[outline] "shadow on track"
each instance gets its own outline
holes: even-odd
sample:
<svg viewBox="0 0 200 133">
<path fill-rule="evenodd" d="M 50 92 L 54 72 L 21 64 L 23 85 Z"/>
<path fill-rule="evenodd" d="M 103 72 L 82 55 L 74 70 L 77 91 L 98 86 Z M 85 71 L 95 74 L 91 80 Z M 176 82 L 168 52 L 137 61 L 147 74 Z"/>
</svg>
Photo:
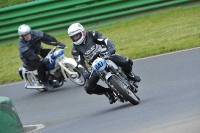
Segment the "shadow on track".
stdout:
<svg viewBox="0 0 200 133">
<path fill-rule="evenodd" d="M 120 110 L 127 108 L 125 109 L 132 107 L 133 107 L 135 106 L 130 103 L 125 104 L 127 103 L 122 104 L 124 105 L 119 106 L 109 109 L 104 110 L 97 112 L 93 113 L 92 116 L 106 115 L 104 114 L 109 113 Z"/>
</svg>

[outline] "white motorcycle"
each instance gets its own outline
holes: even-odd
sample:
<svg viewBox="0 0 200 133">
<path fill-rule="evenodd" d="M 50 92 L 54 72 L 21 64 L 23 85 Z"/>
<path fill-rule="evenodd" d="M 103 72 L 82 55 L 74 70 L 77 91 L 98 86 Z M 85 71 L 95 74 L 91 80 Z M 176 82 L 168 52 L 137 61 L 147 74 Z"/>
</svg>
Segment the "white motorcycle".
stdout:
<svg viewBox="0 0 200 133">
<path fill-rule="evenodd" d="M 69 79 L 76 84 L 82 86 L 85 84 L 85 79 L 82 74 L 82 71 L 85 69 L 80 65 L 78 65 L 74 59 L 65 57 L 63 49 L 56 49 L 60 46 L 57 46 L 52 49 L 51 50 L 45 58 L 49 59 L 50 63 L 48 66 L 47 70 L 46 72 L 49 78 L 49 80 L 52 84 L 54 88 L 56 88 L 61 87 L 64 83 L 66 81 Z M 31 71 L 26 70 L 23 66 L 19 69 L 19 73 L 22 79 L 23 79 L 26 81 L 25 88 L 28 89 L 36 89 L 41 92 L 48 91 L 38 78 L 38 75 L 37 70 Z M 29 82 L 29 86 L 28 84 Z"/>
</svg>

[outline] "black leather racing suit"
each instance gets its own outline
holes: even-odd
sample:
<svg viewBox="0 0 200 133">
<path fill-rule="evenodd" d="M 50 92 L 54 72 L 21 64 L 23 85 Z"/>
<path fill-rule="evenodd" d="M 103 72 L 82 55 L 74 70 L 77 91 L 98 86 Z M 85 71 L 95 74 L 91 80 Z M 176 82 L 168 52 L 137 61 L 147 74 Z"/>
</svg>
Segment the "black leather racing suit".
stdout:
<svg viewBox="0 0 200 133">
<path fill-rule="evenodd" d="M 110 40 L 107 39 L 104 35 L 97 31 L 93 30 L 94 31 L 88 31 L 86 34 L 86 40 L 85 44 L 76 45 L 74 44 L 71 53 L 72 51 L 72 54 L 77 63 L 81 64 L 88 72 L 88 69 L 85 63 L 85 59 L 88 63 L 96 53 L 100 47 L 107 48 L 108 50 L 113 49 L 114 51 L 114 43 Z M 104 94 L 106 90 L 103 86 L 97 85 L 97 83 L 99 80 L 100 79 L 96 72 L 93 72 L 89 79 L 87 79 L 85 84 L 84 87 L 87 93 L 90 94 Z M 116 54 L 112 54 L 114 55 L 111 55 L 110 60 L 111 60 L 119 66 L 122 67 L 125 72 L 125 73 L 129 73 L 132 69 L 133 62 L 127 57 L 124 57 Z"/>
<path fill-rule="evenodd" d="M 45 58 L 48 53 L 49 53 L 50 49 L 42 49 L 41 45 L 41 41 L 42 42 L 46 44 L 52 45 L 56 45 L 57 40 L 53 37 L 40 31 L 31 30 L 31 40 L 29 41 L 24 40 L 22 37 L 19 38 L 18 47 L 20 54 L 20 59 L 21 59 L 23 63 L 23 67 L 27 69 L 28 71 L 32 71 L 37 69 L 39 78 L 43 83 L 46 83 L 48 80 L 48 78 L 45 72 L 46 70 L 46 65 L 41 62 L 40 61 L 40 57 Z"/>
</svg>

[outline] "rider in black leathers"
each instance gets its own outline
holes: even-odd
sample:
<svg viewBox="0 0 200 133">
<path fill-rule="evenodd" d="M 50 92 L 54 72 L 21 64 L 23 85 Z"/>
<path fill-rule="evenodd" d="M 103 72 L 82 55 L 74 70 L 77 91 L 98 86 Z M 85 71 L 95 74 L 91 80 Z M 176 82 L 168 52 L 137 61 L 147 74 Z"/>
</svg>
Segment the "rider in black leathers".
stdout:
<svg viewBox="0 0 200 133">
<path fill-rule="evenodd" d="M 99 32 L 95 30 L 90 31 L 86 31 L 83 26 L 79 23 L 73 23 L 68 29 L 68 34 L 71 39 L 73 43 L 72 54 L 77 63 L 81 64 L 85 69 L 85 71 L 83 74 L 86 79 L 87 79 L 85 84 L 84 87 L 87 93 L 90 94 L 95 94 L 99 95 L 104 94 L 108 97 L 110 104 L 114 103 L 116 100 L 111 89 L 106 88 L 97 84 L 100 78 L 99 77 L 96 73 L 96 72 L 91 73 L 89 69 L 87 67 L 85 63 L 85 59 L 91 66 L 90 62 L 95 55 L 99 45 L 101 45 L 101 47 L 105 47 L 107 48 L 106 52 L 107 52 L 111 55 L 110 59 L 119 66 L 122 67 L 126 75 L 134 81 L 136 82 L 140 82 L 141 78 L 137 75 L 133 74 L 132 69 L 133 62 L 127 57 L 125 57 L 115 54 L 114 43 Z"/>
<path fill-rule="evenodd" d="M 18 33 L 20 36 L 18 44 L 18 48 L 20 53 L 20 59 L 21 59 L 23 63 L 23 67 L 27 69 L 28 71 L 32 71 L 37 69 L 39 78 L 47 89 L 52 89 L 52 87 L 49 82 L 45 70 L 46 72 L 46 65 L 48 65 L 49 64 L 49 60 L 45 58 L 48 53 L 49 53 L 50 49 L 43 49 L 41 46 L 41 42 L 45 43 L 45 44 L 57 46 L 58 44 L 61 48 L 65 48 L 65 45 L 60 42 L 59 42 L 53 37 L 45 33 L 40 31 L 32 30 L 31 29 L 28 25 L 24 24 L 21 24 L 18 29 Z"/>
</svg>

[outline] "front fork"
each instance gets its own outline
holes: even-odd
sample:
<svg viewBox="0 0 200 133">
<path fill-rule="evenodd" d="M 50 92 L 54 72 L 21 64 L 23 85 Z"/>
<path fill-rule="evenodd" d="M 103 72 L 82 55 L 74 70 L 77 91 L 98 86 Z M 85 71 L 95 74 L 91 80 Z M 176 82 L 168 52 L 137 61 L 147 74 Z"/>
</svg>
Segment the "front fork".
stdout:
<svg viewBox="0 0 200 133">
<path fill-rule="evenodd" d="M 114 67 L 110 66 L 109 65 L 110 70 L 120 79 L 118 80 L 123 80 L 124 84 L 125 82 L 124 89 L 128 89 L 132 91 L 132 93 L 136 93 L 138 90 L 137 91 L 138 86 L 132 81 L 132 82 L 128 80 L 127 76 L 125 75 L 123 71 L 119 68 L 119 70 L 116 70 Z M 114 86 L 110 84 L 110 81 L 109 83 L 107 79 L 106 81 L 107 85 L 112 89 L 115 95 L 116 96 L 117 96 L 119 101 L 122 102 L 128 101 L 126 99 L 125 100 L 121 94 L 120 96 L 120 93 L 113 87 Z"/>
<path fill-rule="evenodd" d="M 138 89 L 136 88 L 138 88 L 137 84 L 133 81 L 128 79 L 128 78 L 121 69 L 120 67 L 119 70 L 115 70 L 115 69 L 111 67 L 112 70 L 116 72 L 115 73 L 119 76 L 119 78 L 124 80 L 125 82 L 126 80 L 126 83 L 129 87 L 130 85 L 130 88 L 133 93 L 137 93 Z"/>
</svg>

